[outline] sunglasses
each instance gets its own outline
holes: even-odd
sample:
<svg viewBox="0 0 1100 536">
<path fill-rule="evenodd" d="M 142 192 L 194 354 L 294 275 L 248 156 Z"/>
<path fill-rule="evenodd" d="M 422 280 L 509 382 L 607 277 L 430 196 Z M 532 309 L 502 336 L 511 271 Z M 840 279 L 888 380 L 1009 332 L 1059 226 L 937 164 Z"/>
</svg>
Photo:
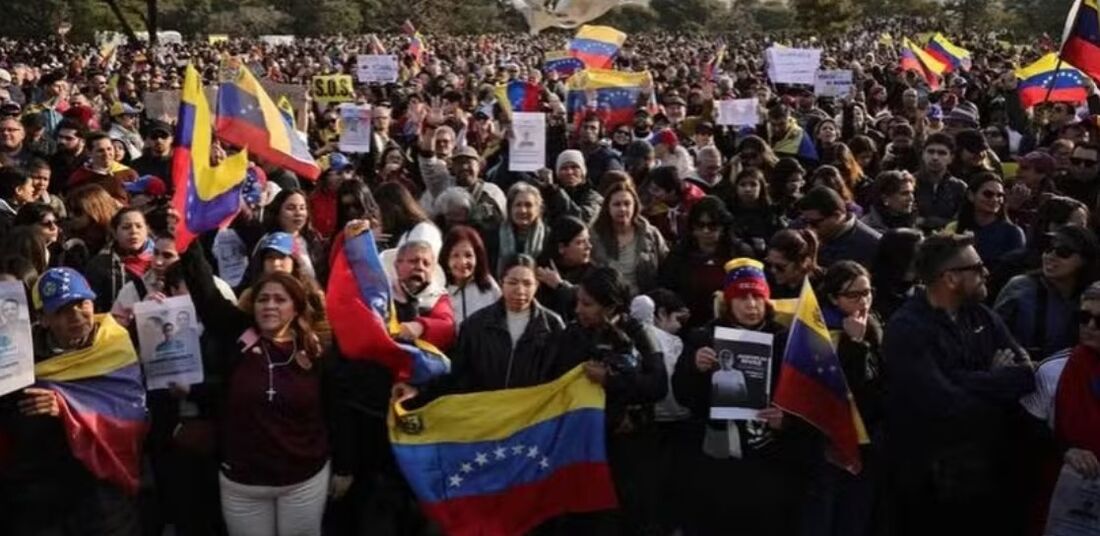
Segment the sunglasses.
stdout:
<svg viewBox="0 0 1100 536">
<path fill-rule="evenodd" d="M 44 227 L 52 229 L 57 228 L 58 224 L 56 220 L 44 220 L 38 223 Z"/>
<path fill-rule="evenodd" d="M 150 134 L 150 138 L 153 139 L 167 139 L 172 136 L 171 135 L 167 133 L 163 132 L 155 132 Z"/>
<path fill-rule="evenodd" d="M 1094 314 L 1086 310 L 1076 310 L 1075 315 L 1079 325 L 1084 326 L 1100 326 L 1100 315 Z"/>
<path fill-rule="evenodd" d="M 996 191 L 989 190 L 981 191 L 981 196 L 987 199 L 1001 199 L 1005 198 L 1005 193 Z"/>
<path fill-rule="evenodd" d="M 839 297 L 854 300 L 866 299 L 872 296 L 873 292 L 870 288 L 862 290 L 844 291 L 837 294 Z"/>
<path fill-rule="evenodd" d="M 713 221 L 697 221 L 694 225 L 694 227 L 703 230 L 715 230 L 721 227 L 720 223 Z"/>
<path fill-rule="evenodd" d="M 986 270 L 986 265 L 980 261 L 971 265 L 967 265 L 956 267 L 948 268 L 944 270 L 944 273 L 951 272 L 973 272 L 984 273 Z"/>
<path fill-rule="evenodd" d="M 1093 159 L 1079 158 L 1070 158 L 1071 164 L 1075 166 L 1085 167 L 1089 167 L 1094 166 L 1098 163 L 1098 160 Z"/>
<path fill-rule="evenodd" d="M 1053 254 L 1058 257 L 1066 260 L 1079 252 L 1074 249 L 1062 244 L 1048 246 L 1043 253 Z"/>
</svg>

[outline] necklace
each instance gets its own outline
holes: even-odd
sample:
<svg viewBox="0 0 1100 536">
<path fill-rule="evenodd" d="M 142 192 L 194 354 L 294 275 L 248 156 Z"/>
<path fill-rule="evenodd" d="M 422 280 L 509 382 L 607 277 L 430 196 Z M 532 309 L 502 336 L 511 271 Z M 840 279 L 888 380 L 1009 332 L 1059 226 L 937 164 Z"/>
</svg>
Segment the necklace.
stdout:
<svg viewBox="0 0 1100 536">
<path fill-rule="evenodd" d="M 274 387 L 274 383 L 273 372 L 275 368 L 287 365 L 293 360 L 298 351 L 296 338 L 293 341 L 293 347 L 289 357 L 283 362 L 277 363 L 273 363 L 266 346 L 262 340 L 259 344 L 263 352 L 265 359 L 268 363 L 268 388 L 266 392 L 268 401 L 272 402 L 277 392 Z"/>
</svg>

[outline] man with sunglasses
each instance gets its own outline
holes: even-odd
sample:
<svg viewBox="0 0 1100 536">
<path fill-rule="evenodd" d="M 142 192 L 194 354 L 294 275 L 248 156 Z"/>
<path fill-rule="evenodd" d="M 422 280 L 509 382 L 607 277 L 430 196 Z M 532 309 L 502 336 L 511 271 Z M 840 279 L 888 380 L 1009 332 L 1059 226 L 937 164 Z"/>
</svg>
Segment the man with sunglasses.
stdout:
<svg viewBox="0 0 1100 536">
<path fill-rule="evenodd" d="M 147 139 L 142 156 L 132 162 L 131 167 L 141 176 L 150 175 L 163 178 L 172 177 L 171 168 L 173 137 L 172 129 L 168 124 L 161 121 L 152 121 L 147 131 Z M 172 181 L 168 180 L 165 184 L 168 188 L 167 196 L 171 196 L 173 189 Z"/>
<path fill-rule="evenodd" d="M 914 266 L 926 289 L 916 292 L 889 320 L 881 352 L 886 359 L 886 410 L 890 416 L 886 426 L 891 441 L 887 444 L 897 508 L 897 527 L 899 535 L 956 534 L 1008 534 L 1025 523 L 1026 510 L 1011 493 L 1017 472 L 1008 446 L 1016 444 L 1013 423 L 1019 412 L 1018 399 L 1033 389 L 1033 365 L 998 316 L 982 303 L 987 293 L 985 282 L 988 274 L 969 235 L 935 235 L 923 241 Z"/>
<path fill-rule="evenodd" d="M 1090 207 L 1094 207 L 1100 188 L 1100 151 L 1097 147 L 1086 145 L 1079 145 L 1074 147 L 1069 159 L 1070 165 L 1069 174 L 1059 177 L 1056 183 L 1059 190 Z"/>
<path fill-rule="evenodd" d="M 956 217 L 966 197 L 967 184 L 960 179 L 951 175 L 949 171 L 955 149 L 955 143 L 950 135 L 943 133 L 936 133 L 928 136 L 922 152 L 922 167 L 916 176 L 916 205 L 919 219 L 918 226 L 925 231 L 932 231 L 941 229 Z"/>
<path fill-rule="evenodd" d="M 810 190 L 796 204 L 802 223 L 816 234 L 821 244 L 818 254 L 818 261 L 821 266 L 827 267 L 838 261 L 849 260 L 857 262 L 870 270 L 876 254 L 881 234 L 873 229 L 850 213 L 843 199 L 833 190 L 824 186 L 817 186 Z"/>
</svg>

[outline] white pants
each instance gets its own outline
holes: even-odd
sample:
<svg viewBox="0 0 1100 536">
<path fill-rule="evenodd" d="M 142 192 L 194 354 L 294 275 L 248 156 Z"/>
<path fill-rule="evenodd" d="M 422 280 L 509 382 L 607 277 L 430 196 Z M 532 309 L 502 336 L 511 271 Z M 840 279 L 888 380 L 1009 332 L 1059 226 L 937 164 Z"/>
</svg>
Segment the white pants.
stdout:
<svg viewBox="0 0 1100 536">
<path fill-rule="evenodd" d="M 228 531 L 231 536 L 319 536 L 321 532 L 323 512 L 326 504 L 330 473 L 330 464 L 326 463 L 324 467 L 313 476 L 301 483 L 278 487 L 245 485 L 231 481 L 222 473 L 219 478 L 222 509 Z"/>
</svg>

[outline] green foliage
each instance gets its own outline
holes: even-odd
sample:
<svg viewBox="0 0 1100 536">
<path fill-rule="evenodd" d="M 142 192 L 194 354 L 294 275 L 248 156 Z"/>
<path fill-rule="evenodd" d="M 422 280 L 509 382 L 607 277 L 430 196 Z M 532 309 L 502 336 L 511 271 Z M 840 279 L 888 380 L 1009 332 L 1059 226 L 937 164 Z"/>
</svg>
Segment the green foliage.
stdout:
<svg viewBox="0 0 1100 536">
<path fill-rule="evenodd" d="M 852 0 L 791 0 L 790 4 L 800 26 L 806 31 L 825 34 L 843 31 L 852 24 L 860 13 L 859 9 Z"/>
<path fill-rule="evenodd" d="M 1060 36 L 1069 10 L 1075 0 L 1003 0 L 1006 12 L 1016 15 L 1016 23 L 1012 28 L 1022 34 L 1046 32 L 1057 40 Z"/>
</svg>

